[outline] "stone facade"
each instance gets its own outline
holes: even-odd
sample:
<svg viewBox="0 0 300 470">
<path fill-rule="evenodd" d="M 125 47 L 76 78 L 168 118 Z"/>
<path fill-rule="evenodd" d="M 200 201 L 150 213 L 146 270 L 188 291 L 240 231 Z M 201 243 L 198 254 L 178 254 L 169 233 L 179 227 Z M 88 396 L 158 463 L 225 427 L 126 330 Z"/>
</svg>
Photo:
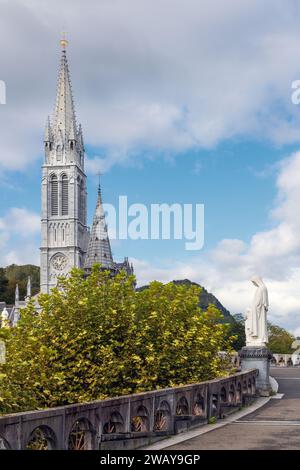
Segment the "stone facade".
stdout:
<svg viewBox="0 0 300 470">
<path fill-rule="evenodd" d="M 58 83 L 55 111 L 52 121 L 48 118 L 46 125 L 44 141 L 45 159 L 42 169 L 42 179 L 41 254 L 41 292 L 49 293 L 52 287 L 56 285 L 58 276 L 67 274 L 72 267 L 84 268 L 88 275 L 93 264 L 98 263 L 115 273 L 123 269 L 129 274 L 133 274 L 133 268 L 126 257 L 123 263 L 117 263 L 113 261 L 101 197 L 100 186 L 91 235 L 87 226 L 87 180 L 84 168 L 85 151 L 81 126 L 76 124 L 76 119 L 66 52 L 67 41 L 61 41 L 62 53 Z"/>
<path fill-rule="evenodd" d="M 56 285 L 57 276 L 66 274 L 72 266 L 83 267 L 85 255 L 87 250 L 89 234 L 88 230 L 86 209 L 87 205 L 86 177 L 84 169 L 84 146 L 81 125 L 77 126 L 65 47 L 67 43 L 64 43 L 61 60 L 55 109 L 53 121 L 47 120 L 44 140 L 45 152 L 45 159 L 42 170 L 41 253 L 41 292 L 49 292 L 52 287 Z"/>
</svg>

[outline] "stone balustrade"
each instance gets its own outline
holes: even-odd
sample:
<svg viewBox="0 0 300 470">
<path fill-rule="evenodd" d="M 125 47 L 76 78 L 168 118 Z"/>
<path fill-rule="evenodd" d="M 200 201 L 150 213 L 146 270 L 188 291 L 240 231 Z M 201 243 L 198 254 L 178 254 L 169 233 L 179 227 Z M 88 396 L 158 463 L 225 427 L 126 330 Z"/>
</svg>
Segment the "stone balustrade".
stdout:
<svg viewBox="0 0 300 470">
<path fill-rule="evenodd" d="M 224 378 L 193 384 L 85 403 L 59 407 L 37 411 L 33 411 L 0 416 L 0 449 L 70 449 L 74 450 L 103 449 L 132 449 L 147 445 L 163 438 L 201 425 L 223 417 L 230 412 L 252 402 L 256 394 L 256 383 L 257 371 L 253 369 Z"/>
</svg>

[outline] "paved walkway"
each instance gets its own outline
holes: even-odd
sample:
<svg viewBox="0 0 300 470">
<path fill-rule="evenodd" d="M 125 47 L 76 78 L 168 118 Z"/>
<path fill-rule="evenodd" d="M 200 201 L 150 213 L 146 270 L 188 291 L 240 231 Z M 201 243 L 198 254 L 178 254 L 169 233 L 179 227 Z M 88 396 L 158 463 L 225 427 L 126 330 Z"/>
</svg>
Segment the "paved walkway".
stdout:
<svg viewBox="0 0 300 470">
<path fill-rule="evenodd" d="M 164 448 L 170 450 L 242 450 L 268 450 L 282 450 L 287 449 L 292 450 L 300 450 L 300 368 L 272 368 L 271 375 L 279 382 L 279 388 L 278 392 L 284 394 L 283 399 L 272 399 L 262 407 L 256 411 L 223 427 L 172 446 Z"/>
</svg>

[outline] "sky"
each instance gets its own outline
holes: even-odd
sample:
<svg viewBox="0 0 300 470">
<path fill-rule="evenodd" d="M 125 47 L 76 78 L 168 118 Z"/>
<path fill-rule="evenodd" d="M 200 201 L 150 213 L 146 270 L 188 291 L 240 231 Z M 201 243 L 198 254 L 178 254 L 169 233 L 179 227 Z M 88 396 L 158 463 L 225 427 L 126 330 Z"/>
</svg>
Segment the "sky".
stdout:
<svg viewBox="0 0 300 470">
<path fill-rule="evenodd" d="M 292 82 L 300 79 L 300 3 L 292 0 L 201 0 L 40 0 L 0 0 L 0 79 L 6 83 L 6 104 L 0 104 L 0 265 L 31 263 L 39 264 L 40 210 L 40 182 L 43 159 L 43 134 L 47 116 L 53 113 L 60 56 L 59 40 L 62 31 L 66 31 L 69 42 L 68 55 L 77 119 L 82 124 L 86 149 L 86 169 L 88 176 L 88 210 L 91 223 L 97 195 L 98 170 L 102 172 L 101 182 L 104 202 L 117 204 L 119 195 L 127 195 L 129 203 L 205 204 L 205 241 L 202 250 L 186 251 L 184 240 L 117 240 L 112 242 L 114 257 L 119 261 L 126 255 L 133 261 L 139 286 L 155 279 L 163 281 L 188 278 L 206 287 L 233 313 L 246 312 L 254 292 L 249 280 L 256 273 L 263 277 L 269 290 L 270 300 L 269 319 L 300 336 L 300 221 L 299 212 L 300 190 L 300 106 L 292 102 Z"/>
</svg>

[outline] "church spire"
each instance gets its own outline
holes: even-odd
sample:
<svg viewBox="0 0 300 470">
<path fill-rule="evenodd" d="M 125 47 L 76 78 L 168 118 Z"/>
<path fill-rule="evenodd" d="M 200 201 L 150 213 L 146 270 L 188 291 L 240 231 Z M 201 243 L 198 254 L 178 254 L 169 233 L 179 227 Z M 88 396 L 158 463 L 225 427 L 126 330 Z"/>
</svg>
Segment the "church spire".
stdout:
<svg viewBox="0 0 300 470">
<path fill-rule="evenodd" d="M 53 123 L 54 137 L 59 146 L 62 140 L 63 145 L 67 145 L 71 133 L 76 135 L 76 120 L 74 104 L 73 100 L 71 83 L 66 51 L 68 41 L 63 37 L 60 42 L 62 51 L 59 75 L 57 90 L 56 102 Z"/>
<path fill-rule="evenodd" d="M 84 268 L 88 271 L 92 268 L 93 264 L 100 263 L 102 268 L 110 269 L 114 269 L 114 263 L 111 250 L 110 242 L 107 230 L 107 227 L 105 219 L 105 215 L 102 201 L 101 188 L 99 181 L 98 190 L 98 195 L 96 209 L 94 214 L 93 223 L 89 243 L 88 250 L 86 255 Z"/>
</svg>

